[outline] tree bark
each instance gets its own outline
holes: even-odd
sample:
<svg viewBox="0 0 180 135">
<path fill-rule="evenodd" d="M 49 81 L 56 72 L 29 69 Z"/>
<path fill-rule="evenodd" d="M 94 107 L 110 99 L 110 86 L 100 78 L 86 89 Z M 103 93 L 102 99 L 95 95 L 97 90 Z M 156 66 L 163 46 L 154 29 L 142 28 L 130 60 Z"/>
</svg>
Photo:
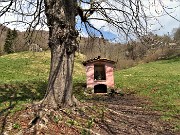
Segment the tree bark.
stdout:
<svg viewBox="0 0 180 135">
<path fill-rule="evenodd" d="M 78 33 L 75 29 L 76 6 L 76 0 L 45 0 L 45 13 L 47 17 L 47 22 L 49 29 L 49 45 L 51 52 L 51 62 L 49 78 L 47 91 L 42 103 L 51 107 L 59 108 L 67 106 L 71 106 L 75 103 L 74 102 L 72 94 L 72 76 L 74 64 L 74 56 L 76 49 L 77 44 L 76 43 L 76 39 L 78 35 Z"/>
</svg>

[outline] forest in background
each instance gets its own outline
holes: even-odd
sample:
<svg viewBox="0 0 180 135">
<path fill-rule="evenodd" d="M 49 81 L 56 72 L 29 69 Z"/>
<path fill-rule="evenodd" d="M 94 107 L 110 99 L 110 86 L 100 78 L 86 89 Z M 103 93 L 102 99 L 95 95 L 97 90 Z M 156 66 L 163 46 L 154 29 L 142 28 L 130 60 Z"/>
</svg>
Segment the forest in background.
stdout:
<svg viewBox="0 0 180 135">
<path fill-rule="evenodd" d="M 142 37 L 142 41 L 133 41 L 126 43 L 113 43 L 101 38 L 93 38 L 79 37 L 79 44 L 78 51 L 86 56 L 86 59 L 91 59 L 100 56 L 103 58 L 105 58 L 113 60 L 116 62 L 116 69 L 122 69 L 131 67 L 143 62 L 147 63 L 148 62 L 155 61 L 161 59 L 167 59 L 167 58 L 175 56 L 180 55 L 180 28 L 179 28 L 174 32 L 173 37 L 166 35 L 161 36 L 153 34 L 154 33 L 149 33 L 149 35 Z M 28 36 L 26 32 L 22 32 L 14 30 L 17 32 L 17 36 L 12 42 L 12 50 L 14 50 L 10 53 L 17 52 L 28 51 L 31 46 L 31 44 L 35 44 L 39 46 L 44 51 L 48 50 L 49 49 L 48 44 L 48 32 L 46 31 L 34 31 L 33 35 L 32 35 L 31 39 L 28 39 Z M 1 31 L 0 40 L 0 55 L 2 55 L 6 54 L 4 47 L 5 43 L 9 40 L 7 40 L 8 35 L 8 31 L 13 31 L 6 27 L 7 26 L 0 25 L 0 33 Z"/>
</svg>

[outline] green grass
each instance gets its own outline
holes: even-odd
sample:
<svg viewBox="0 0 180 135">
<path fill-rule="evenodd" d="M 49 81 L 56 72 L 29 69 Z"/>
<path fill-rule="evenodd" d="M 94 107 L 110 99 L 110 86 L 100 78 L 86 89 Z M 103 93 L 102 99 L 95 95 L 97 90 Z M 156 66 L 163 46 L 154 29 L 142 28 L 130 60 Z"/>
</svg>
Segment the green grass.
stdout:
<svg viewBox="0 0 180 135">
<path fill-rule="evenodd" d="M 176 57 L 176 58 L 143 64 L 141 64 L 135 67 L 115 72 L 115 81 L 116 87 L 123 89 L 125 93 L 131 92 L 135 93 L 139 96 L 146 98 L 153 103 L 149 107 L 153 109 L 162 111 L 164 113 L 163 118 L 164 120 L 168 120 L 179 114 L 180 114 L 180 57 Z M 12 113 L 22 109 L 24 104 L 33 102 L 42 99 L 46 90 L 50 64 L 50 52 L 33 53 L 31 52 L 24 52 L 20 53 L 17 53 L 6 55 L 0 57 L 0 115 L 4 113 L 9 109 Z M 82 96 L 84 96 L 82 87 L 86 81 L 85 74 L 85 69 L 81 63 L 84 59 L 82 54 L 76 54 L 75 63 L 73 84 L 74 82 L 74 92 L 79 99 L 83 99 Z"/>
<path fill-rule="evenodd" d="M 0 57 L 0 84 L 18 82 L 22 82 L 43 80 L 47 80 L 48 78 L 49 71 L 50 65 L 50 52 L 48 51 L 46 52 L 38 52 L 34 53 L 30 52 L 14 53 L 15 54 L 5 55 Z M 76 76 L 78 75 L 79 76 L 83 76 L 85 71 L 81 63 L 83 59 L 83 55 L 81 54 L 76 54 L 75 64 L 74 77 L 75 78 L 80 78 Z"/>
<path fill-rule="evenodd" d="M 15 112 L 22 109 L 23 108 L 23 104 L 30 103 L 37 101 L 42 99 L 44 95 L 46 90 L 48 77 L 49 73 L 50 63 L 50 52 L 48 51 L 46 52 L 38 52 L 34 53 L 30 52 L 25 52 L 17 53 L 6 55 L 0 57 L 0 115 L 5 112 L 10 110 L 10 112 Z M 84 60 L 84 56 L 81 54 L 76 54 L 75 60 L 74 71 L 74 75 L 73 73 L 74 78 L 73 83 L 78 84 L 83 83 L 85 80 L 85 70 L 82 64 L 80 63 Z"/>
<path fill-rule="evenodd" d="M 18 82 L 22 82 L 32 80 L 47 80 L 49 69 L 50 58 L 48 54 L 49 54 L 49 52 L 41 53 L 36 53 L 34 54 L 30 52 L 24 52 L 22 53 L 16 53 L 8 55 L 1 56 L 0 59 L 0 84 Z"/>
<path fill-rule="evenodd" d="M 140 96 L 148 99 L 153 103 L 150 107 L 156 110 L 161 110 L 164 114 L 163 118 L 168 119 L 170 119 L 175 116 L 180 114 L 180 57 L 176 57 L 171 59 L 167 60 L 158 61 L 139 65 L 138 66 L 123 70 L 115 72 L 115 78 L 116 87 L 117 87 L 121 88 L 127 92 L 131 92 L 135 93 Z"/>
</svg>

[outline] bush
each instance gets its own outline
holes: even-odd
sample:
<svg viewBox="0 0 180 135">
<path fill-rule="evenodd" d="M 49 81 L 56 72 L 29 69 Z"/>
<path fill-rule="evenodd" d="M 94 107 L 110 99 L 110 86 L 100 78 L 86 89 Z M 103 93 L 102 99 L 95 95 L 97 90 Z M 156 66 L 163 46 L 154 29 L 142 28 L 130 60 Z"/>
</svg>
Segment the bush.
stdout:
<svg viewBox="0 0 180 135">
<path fill-rule="evenodd" d="M 119 60 L 117 64 L 116 65 L 116 69 L 126 69 L 132 67 L 136 65 L 136 61 L 129 59 L 131 60 L 127 60 L 125 59 L 123 60 Z"/>
</svg>

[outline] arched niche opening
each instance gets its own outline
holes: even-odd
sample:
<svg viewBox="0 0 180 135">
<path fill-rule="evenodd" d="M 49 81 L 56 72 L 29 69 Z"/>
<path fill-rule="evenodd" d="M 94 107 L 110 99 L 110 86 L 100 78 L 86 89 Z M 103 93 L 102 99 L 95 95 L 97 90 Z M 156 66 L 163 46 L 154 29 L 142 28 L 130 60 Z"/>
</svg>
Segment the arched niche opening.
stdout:
<svg viewBox="0 0 180 135">
<path fill-rule="evenodd" d="M 99 85 L 95 85 L 94 88 L 94 93 L 107 93 L 107 85 L 103 84 L 97 84 Z"/>
<path fill-rule="evenodd" d="M 94 80 L 106 80 L 106 76 L 105 65 L 103 64 L 95 64 L 94 67 Z"/>
</svg>

